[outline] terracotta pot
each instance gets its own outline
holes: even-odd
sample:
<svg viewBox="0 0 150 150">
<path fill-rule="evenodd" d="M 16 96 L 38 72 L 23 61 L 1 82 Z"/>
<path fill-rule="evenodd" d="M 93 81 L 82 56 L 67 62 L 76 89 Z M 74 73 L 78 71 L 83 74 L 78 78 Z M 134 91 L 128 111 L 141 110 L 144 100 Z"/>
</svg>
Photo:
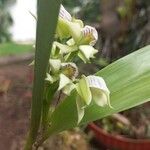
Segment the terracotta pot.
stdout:
<svg viewBox="0 0 150 150">
<path fill-rule="evenodd" d="M 108 133 L 104 130 L 97 126 L 96 124 L 92 123 L 88 125 L 88 128 L 94 132 L 96 140 L 100 143 L 107 147 L 108 148 L 120 150 L 150 150 L 150 140 L 144 139 L 134 139 L 126 138 L 122 136 L 120 136 L 112 135 Z"/>
</svg>

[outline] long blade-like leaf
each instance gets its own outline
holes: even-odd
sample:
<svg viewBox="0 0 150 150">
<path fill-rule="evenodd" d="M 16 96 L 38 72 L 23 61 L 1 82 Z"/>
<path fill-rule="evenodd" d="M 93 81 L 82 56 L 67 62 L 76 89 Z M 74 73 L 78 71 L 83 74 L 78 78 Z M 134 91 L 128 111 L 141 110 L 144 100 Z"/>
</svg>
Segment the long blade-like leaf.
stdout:
<svg viewBox="0 0 150 150">
<path fill-rule="evenodd" d="M 38 130 L 41 118 L 42 105 L 42 101 L 44 88 L 44 80 L 46 73 L 47 67 L 53 40 L 54 35 L 56 27 L 59 10 L 60 6 L 61 0 L 38 0 L 38 9 L 37 13 L 38 13 L 37 25 L 36 44 L 35 62 L 34 79 L 33 94 L 32 103 L 30 132 L 28 142 L 26 147 L 28 147 L 25 149 L 29 149 L 30 145 L 34 142 L 37 135 Z"/>
<path fill-rule="evenodd" d="M 150 99 L 150 46 L 147 46 L 113 63 L 97 73 L 98 76 L 102 76 L 105 80 L 111 93 L 110 97 L 111 101 L 111 105 L 113 106 L 113 109 L 108 107 L 100 107 L 94 104 L 88 107 L 85 112 L 85 116 L 81 124 L 83 124 L 102 118 L 112 114 L 115 113 L 125 110 L 143 103 L 149 101 Z M 54 112 L 52 115 L 51 120 L 50 119 L 51 126 L 48 131 L 47 136 L 51 133 L 56 133 L 64 130 L 67 129 L 75 127 L 77 124 L 77 116 L 76 105 L 75 101 L 76 97 L 75 92 L 73 92 L 72 95 L 62 102 Z"/>
</svg>

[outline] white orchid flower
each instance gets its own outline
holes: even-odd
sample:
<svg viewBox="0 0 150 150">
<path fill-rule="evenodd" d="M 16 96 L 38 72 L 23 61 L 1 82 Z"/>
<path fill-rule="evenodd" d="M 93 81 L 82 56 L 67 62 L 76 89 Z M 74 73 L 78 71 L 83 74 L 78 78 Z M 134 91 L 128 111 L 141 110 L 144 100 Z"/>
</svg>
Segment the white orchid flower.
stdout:
<svg viewBox="0 0 150 150">
<path fill-rule="evenodd" d="M 100 106 L 102 107 L 106 105 L 109 105 L 111 108 L 109 97 L 110 93 L 109 89 L 108 89 L 106 84 L 103 78 L 101 77 L 91 75 L 87 77 L 87 79 L 89 84 L 90 90 L 91 88 L 92 97 L 95 103 Z"/>
<path fill-rule="evenodd" d="M 61 5 L 59 14 L 59 18 L 57 27 L 57 31 L 56 32 L 58 36 L 60 39 L 72 37 L 76 42 L 80 39 L 81 35 L 81 27 L 83 27 L 83 22 L 80 20 L 72 18 L 70 14 L 63 6 L 64 5 Z"/>
<path fill-rule="evenodd" d="M 63 93 L 67 95 L 71 95 L 69 94 L 71 93 L 74 88 L 75 90 L 75 84 L 73 83 L 74 79 L 78 76 L 78 69 L 76 65 L 77 64 L 71 63 L 62 63 L 61 66 L 61 70 L 60 79 L 59 86 L 58 90 L 62 90 Z"/>
<path fill-rule="evenodd" d="M 92 75 L 87 77 L 83 76 L 82 78 L 76 85 L 76 90 L 78 94 L 77 98 L 76 99 L 77 106 L 78 118 L 78 122 L 79 124 L 84 116 L 84 110 L 87 106 L 91 104 L 92 100 L 99 106 L 104 107 L 105 105 L 109 105 L 111 108 L 109 97 L 110 93 L 104 80 L 102 77 L 94 76 Z"/>
<path fill-rule="evenodd" d="M 78 68 L 75 63 L 74 63 L 68 62 L 70 63 L 62 63 L 61 66 L 61 72 L 68 77 L 73 80 L 78 76 Z"/>
<path fill-rule="evenodd" d="M 79 51 L 78 55 L 84 62 L 84 63 L 88 62 L 91 58 L 94 58 L 94 55 L 99 51 L 97 50 L 93 47 L 89 45 L 82 45 L 80 46 L 79 47 Z"/>
<path fill-rule="evenodd" d="M 86 25 L 82 30 L 83 37 L 86 38 L 84 40 L 85 42 L 89 42 L 90 45 L 93 46 L 95 45 L 98 39 L 98 34 L 97 30 L 93 27 Z"/>
</svg>

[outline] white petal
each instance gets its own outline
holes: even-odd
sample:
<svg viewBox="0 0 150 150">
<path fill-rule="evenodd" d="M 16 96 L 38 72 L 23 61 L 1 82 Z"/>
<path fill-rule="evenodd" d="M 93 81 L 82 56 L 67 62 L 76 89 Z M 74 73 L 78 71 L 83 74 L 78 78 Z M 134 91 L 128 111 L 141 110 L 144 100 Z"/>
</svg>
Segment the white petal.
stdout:
<svg viewBox="0 0 150 150">
<path fill-rule="evenodd" d="M 102 106 L 109 105 L 111 108 L 110 101 L 110 97 L 109 99 L 110 92 L 106 85 L 106 84 L 103 78 L 102 77 L 94 76 L 89 76 L 87 77 L 90 88 L 91 88 L 92 96 L 93 99 L 97 105 Z"/>
<path fill-rule="evenodd" d="M 108 105 L 108 97 L 106 93 L 104 91 L 97 88 L 91 88 L 92 96 L 93 99 L 97 105 L 102 107 L 106 105 Z"/>
<path fill-rule="evenodd" d="M 62 89 L 67 85 L 72 82 L 70 79 L 63 74 L 60 74 L 60 79 L 58 91 Z"/>
<path fill-rule="evenodd" d="M 72 20 L 72 18 L 70 14 L 63 6 L 62 4 L 60 8 L 59 16 L 63 19 L 70 21 Z"/>
<path fill-rule="evenodd" d="M 80 46 L 79 47 L 80 52 L 84 55 L 84 56 L 87 60 L 91 60 L 89 59 L 94 57 L 94 53 L 95 54 L 99 51 L 97 50 L 91 46 L 87 45 L 82 45 Z"/>
<path fill-rule="evenodd" d="M 58 59 L 50 59 L 49 61 L 51 69 L 50 67 L 50 69 L 54 72 L 60 71 L 59 70 L 61 66 L 61 61 Z"/>
<path fill-rule="evenodd" d="M 92 87 L 100 89 L 105 91 L 109 93 L 110 93 L 109 89 L 107 87 L 105 82 L 103 78 L 98 76 L 91 75 L 87 77 L 89 84 L 90 87 Z"/>
<path fill-rule="evenodd" d="M 87 25 L 83 28 L 82 32 L 84 37 L 89 37 L 87 36 L 91 37 L 90 45 L 93 46 L 95 45 L 98 39 L 98 35 L 97 30 L 93 27 Z"/>
</svg>

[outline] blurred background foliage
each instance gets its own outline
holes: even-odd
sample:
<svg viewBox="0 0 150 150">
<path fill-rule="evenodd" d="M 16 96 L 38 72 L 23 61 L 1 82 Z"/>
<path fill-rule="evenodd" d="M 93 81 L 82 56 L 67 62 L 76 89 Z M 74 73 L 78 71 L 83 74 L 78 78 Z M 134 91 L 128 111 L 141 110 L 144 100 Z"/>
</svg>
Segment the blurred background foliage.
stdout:
<svg viewBox="0 0 150 150">
<path fill-rule="evenodd" d="M 97 49 L 99 49 L 99 54 L 97 54 L 97 58 L 95 62 L 96 66 L 93 71 L 93 67 L 89 67 L 92 69 L 86 72 L 94 71 L 95 73 L 95 68 L 99 68 L 105 66 L 113 61 L 138 49 L 146 45 L 150 44 L 150 1 L 146 0 L 89 0 L 63 0 L 62 3 L 72 15 L 83 20 L 84 20 L 85 24 L 95 26 L 99 33 L 99 40 L 97 43 Z M 14 23 L 8 9 L 10 5 L 14 4 L 16 0 L 0 0 L 0 43 L 5 42 L 11 41 L 11 35 L 9 31 L 10 26 Z"/>
<path fill-rule="evenodd" d="M 8 9 L 9 6 L 11 5 L 16 1 L 14 0 L 0 0 L 0 43 L 5 42 L 7 42 L 11 40 L 11 35 L 9 31 L 9 27 L 13 24 L 13 21 Z"/>
<path fill-rule="evenodd" d="M 97 46 L 99 50 L 99 54 L 97 55 L 97 59 L 95 63 L 97 68 L 105 66 L 113 61 L 130 53 L 146 45 L 150 44 L 150 1 L 144 0 L 88 0 L 75 0 L 73 1 L 63 0 L 63 3 L 68 10 L 75 16 L 84 20 L 86 23 L 96 27 L 99 33 L 99 40 Z M 93 72 L 94 72 L 93 67 L 90 67 Z"/>
<path fill-rule="evenodd" d="M 73 1 L 63 0 L 63 4 L 67 7 L 72 14 L 73 15 L 79 18 L 83 18 L 81 19 L 83 20 L 90 23 L 91 22 L 98 22 L 100 18 L 100 17 L 99 13 L 100 14 L 99 10 L 100 6 L 100 0 L 93 0 L 95 1 L 89 0 L 77 0 Z"/>
</svg>

